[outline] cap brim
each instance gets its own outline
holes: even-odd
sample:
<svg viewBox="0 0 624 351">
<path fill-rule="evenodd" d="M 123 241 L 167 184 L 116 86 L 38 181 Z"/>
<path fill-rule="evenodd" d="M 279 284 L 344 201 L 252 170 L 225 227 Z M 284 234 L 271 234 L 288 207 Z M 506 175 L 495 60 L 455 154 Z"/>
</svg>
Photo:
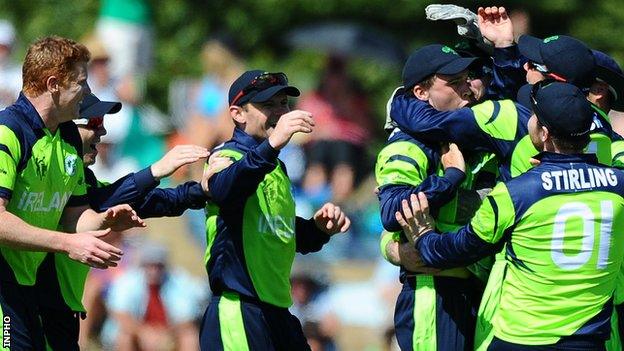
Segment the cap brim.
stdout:
<svg viewBox="0 0 624 351">
<path fill-rule="evenodd" d="M 122 104 L 119 102 L 100 101 L 96 103 L 83 110 L 80 110 L 79 114 L 81 118 L 87 118 L 87 119 L 95 117 L 99 117 L 103 116 L 107 114 L 114 114 L 120 111 Z"/>
<path fill-rule="evenodd" d="M 471 58 L 459 58 L 449 63 L 438 69 L 436 73 L 439 74 L 454 75 L 459 73 L 465 70 L 477 60 L 476 56 Z"/>
<path fill-rule="evenodd" d="M 532 85 L 530 84 L 524 84 L 518 91 L 517 95 L 517 99 L 516 101 L 521 105 L 525 107 L 530 110 L 532 110 L 532 107 L 530 95 L 532 87 Z"/>
<path fill-rule="evenodd" d="M 619 111 L 624 111 L 624 76 L 621 74 L 605 67 L 596 64 L 595 73 L 596 71 L 596 77 L 601 80 L 610 85 L 614 89 L 617 94 L 617 98 L 612 104 L 612 108 Z"/>
<path fill-rule="evenodd" d="M 521 54 L 528 59 L 535 62 L 540 64 L 544 64 L 543 59 L 541 55 L 540 48 L 542 41 L 538 38 L 528 35 L 521 35 L 518 41 L 518 48 Z"/>
<path fill-rule="evenodd" d="M 295 87 L 291 86 L 277 85 L 279 86 L 274 86 L 264 90 L 260 92 L 251 98 L 248 102 L 264 102 L 270 99 L 275 95 L 280 92 L 285 91 L 286 95 L 295 97 L 300 95 L 300 91 Z"/>
</svg>

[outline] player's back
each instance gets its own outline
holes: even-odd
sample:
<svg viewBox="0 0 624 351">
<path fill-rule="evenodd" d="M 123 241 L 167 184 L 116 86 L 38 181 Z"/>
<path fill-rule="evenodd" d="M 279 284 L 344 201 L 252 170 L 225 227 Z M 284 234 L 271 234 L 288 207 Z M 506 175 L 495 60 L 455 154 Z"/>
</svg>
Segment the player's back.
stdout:
<svg viewBox="0 0 624 351">
<path fill-rule="evenodd" d="M 525 344 L 548 344 L 557 342 L 563 337 L 573 335 L 590 335 L 600 338 L 609 336 L 613 292 L 624 254 L 624 244 L 622 228 L 624 221 L 624 172 L 588 161 L 591 156 L 573 156 L 545 153 L 539 166 L 505 184 L 509 193 L 510 206 L 500 210 L 514 210 L 514 222 L 509 224 L 507 258 L 510 262 L 504 281 L 500 312 L 495 323 L 497 337 L 507 341 Z"/>
</svg>

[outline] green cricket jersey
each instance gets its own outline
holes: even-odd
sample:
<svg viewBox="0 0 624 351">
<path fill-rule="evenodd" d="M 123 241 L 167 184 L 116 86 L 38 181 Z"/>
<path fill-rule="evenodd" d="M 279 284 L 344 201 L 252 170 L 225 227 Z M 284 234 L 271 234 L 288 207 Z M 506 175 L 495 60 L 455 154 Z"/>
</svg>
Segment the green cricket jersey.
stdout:
<svg viewBox="0 0 624 351">
<path fill-rule="evenodd" d="M 508 262 L 499 308 L 494 320 L 494 332 L 497 337 L 508 342 L 527 345 L 545 345 L 555 343 L 570 336 L 606 339 L 610 333 L 614 290 L 624 255 L 624 243 L 621 226 L 624 221 L 624 172 L 598 164 L 594 155 L 569 155 L 542 153 L 539 166 L 508 182 L 498 184 L 477 212 L 471 223 L 452 235 L 426 234 L 418 240 L 417 246 L 425 262 L 429 265 L 442 268 L 465 264 L 496 251 L 506 242 L 506 258 Z"/>
<path fill-rule="evenodd" d="M 20 95 L 16 103 L 0 113 L 0 196 L 10 201 L 7 210 L 31 225 L 45 229 L 56 230 L 65 207 L 87 205 L 87 200 L 82 161 L 77 151 L 79 141 L 71 140 L 65 128 L 72 128 L 71 125 L 62 125 L 53 133 L 46 128 L 40 116 L 24 95 Z M 41 252 L 31 252 L 1 247 L 0 252 L 0 279 L 26 285 L 34 285 L 38 268 L 47 253 Z"/>
</svg>

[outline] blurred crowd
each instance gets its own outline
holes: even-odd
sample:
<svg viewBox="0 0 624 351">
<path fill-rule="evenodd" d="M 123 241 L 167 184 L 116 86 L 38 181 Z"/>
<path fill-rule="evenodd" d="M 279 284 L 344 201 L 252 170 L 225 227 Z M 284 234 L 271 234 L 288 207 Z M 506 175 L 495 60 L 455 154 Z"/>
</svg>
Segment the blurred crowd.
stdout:
<svg viewBox="0 0 624 351">
<path fill-rule="evenodd" d="M 367 147 L 374 140 L 382 140 L 367 97 L 349 73 L 349 57 L 328 52 L 324 69 L 314 88 L 291 102 L 295 107 L 312 112 L 318 127 L 309 137 L 298 139 L 281 152 L 280 158 L 284 161 L 293 184 L 298 216 L 311 217 L 313 210 L 329 200 L 338 204 L 352 217 L 353 225 L 349 233 L 333 240 L 324 251 L 311 256 L 313 262 L 297 260 L 292 280 L 293 312 L 300 320 L 313 350 L 338 350 L 336 339 L 343 325 L 379 329 L 391 324 L 392 308 L 399 284 L 396 270 L 379 259 L 378 236 L 382 229 L 372 173 L 374 151 Z M 92 168 L 99 180 L 111 181 L 150 165 L 177 144 L 195 144 L 211 149 L 230 138 L 234 127 L 228 112 L 227 90 L 232 81 L 248 68 L 236 48 L 236 44 L 226 35 L 213 36 L 206 41 L 201 52 L 203 76 L 174 78 L 169 87 L 169 111 L 161 111 L 145 99 L 146 78 L 151 72 L 154 41 L 149 3 L 142 0 L 103 0 L 101 4 L 100 15 L 93 31 L 78 39 L 91 51 L 88 83 L 93 93 L 103 101 L 122 101 L 122 110 L 113 117 L 104 120 L 107 133 L 97 146 L 99 158 Z M 199 321 L 210 296 L 206 276 L 193 276 L 172 262 L 168 248 L 157 242 L 130 235 L 121 245 L 126 253 L 120 266 L 106 270 L 93 270 L 86 285 L 84 300 L 88 315 L 81 323 L 80 344 L 86 349 L 135 350 L 196 350 Z M 15 102 L 22 86 L 20 60 L 14 52 L 19 36 L 11 22 L 0 20 L 0 109 Z M 365 262 L 366 267 L 378 267 L 374 277 L 354 282 L 332 282 L 329 263 L 335 266 L 352 259 Z M 205 249 L 205 215 L 203 210 L 188 210 L 183 217 L 190 240 Z M 178 171 L 171 182 L 201 179 L 204 164 L 196 164 Z M 352 309 L 338 308 L 355 297 L 362 302 Z"/>
<path fill-rule="evenodd" d="M 295 108 L 312 112 L 317 128 L 309 136 L 294 140 L 280 153 L 294 187 L 297 215 L 307 218 L 312 216 L 312 210 L 329 201 L 339 204 L 351 218 L 353 225 L 348 234 L 337 237 L 322 251 L 305 260 L 298 256 L 291 280 L 294 304 L 291 310 L 301 321 L 312 350 L 338 351 L 337 339 L 342 327 L 365 327 L 387 336 L 387 349 L 393 348 L 392 332 L 383 333 L 392 323 L 393 306 L 400 287 L 396 268 L 380 259 L 378 237 L 382 229 L 372 173 L 373 158 L 376 151 L 369 148 L 374 140 L 384 140 L 377 132 L 381 126 L 372 111 L 369 99 L 349 73 L 350 58 L 330 52 L 314 89 L 306 92 L 293 103 Z M 107 132 L 98 146 L 98 162 L 92 167 L 99 180 L 113 181 L 128 173 L 150 165 L 176 144 L 195 144 L 211 149 L 230 138 L 234 126 L 228 112 L 227 90 L 232 81 L 248 68 L 235 43 L 226 35 L 213 36 L 206 41 L 201 52 L 203 75 L 199 77 L 181 77 L 172 81 L 169 87 L 169 111 L 161 111 L 145 100 L 146 77 L 150 72 L 155 38 L 150 25 L 151 10 L 144 0 L 102 0 L 99 19 L 92 32 L 79 39 L 92 52 L 89 67 L 89 85 L 94 94 L 104 101 L 121 101 L 124 107 L 117 115 L 104 119 Z M 86 286 L 85 303 L 88 313 L 81 325 L 81 346 L 117 350 L 197 350 L 198 325 L 210 295 L 206 276 L 192 276 L 172 262 L 168 248 L 159 243 L 131 237 L 121 244 L 126 252 L 121 266 L 106 270 L 93 270 Z M 21 68 L 13 54 L 19 35 L 10 22 L 0 19 L 0 109 L 12 104 L 21 89 Z M 352 280 L 332 280 L 329 265 L 339 266 L 348 260 L 357 260 L 374 269 L 373 277 Z M 203 210 L 188 210 L 183 217 L 191 240 L 199 247 L 205 247 L 205 216 Z M 174 183 L 201 178 L 203 163 L 182 169 L 174 178 Z M 622 118 L 613 118 L 614 129 L 623 134 Z M 528 18 L 513 20 L 528 26 Z"/>
</svg>

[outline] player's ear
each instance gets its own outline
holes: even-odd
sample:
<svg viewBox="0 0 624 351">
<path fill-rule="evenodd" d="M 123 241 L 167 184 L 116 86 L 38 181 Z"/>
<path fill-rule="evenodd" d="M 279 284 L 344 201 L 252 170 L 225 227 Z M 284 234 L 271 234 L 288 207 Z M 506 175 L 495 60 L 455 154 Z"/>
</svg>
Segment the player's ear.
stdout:
<svg viewBox="0 0 624 351">
<path fill-rule="evenodd" d="M 239 106 L 234 105 L 229 107 L 230 116 L 231 116 L 235 123 L 244 125 L 246 122 L 245 114 L 244 113 L 243 108 Z"/>
<path fill-rule="evenodd" d="M 544 142 L 550 138 L 550 134 L 548 128 L 544 126 L 541 126 L 541 141 Z"/>
<path fill-rule="evenodd" d="M 428 101 L 429 99 L 429 90 L 418 84 L 412 88 L 413 95 L 418 99 L 422 101 Z"/>
</svg>

